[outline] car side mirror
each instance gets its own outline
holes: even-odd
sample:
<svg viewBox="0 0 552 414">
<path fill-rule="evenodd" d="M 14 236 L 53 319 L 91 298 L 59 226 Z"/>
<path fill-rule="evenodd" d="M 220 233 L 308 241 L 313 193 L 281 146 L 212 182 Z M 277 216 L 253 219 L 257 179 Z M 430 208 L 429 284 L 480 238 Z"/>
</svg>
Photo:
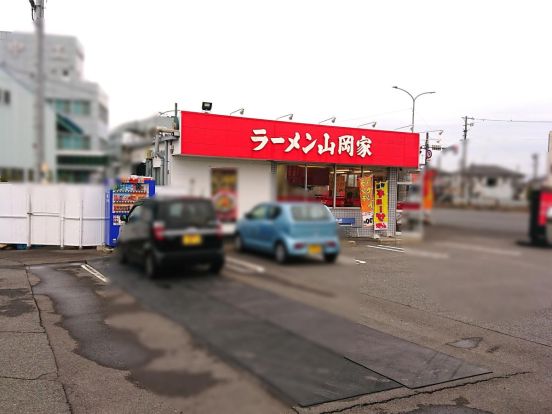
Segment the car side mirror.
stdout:
<svg viewBox="0 0 552 414">
<path fill-rule="evenodd" d="M 124 214 L 120 216 L 120 219 L 121 221 L 126 223 L 127 221 L 128 223 L 128 215 Z"/>
</svg>

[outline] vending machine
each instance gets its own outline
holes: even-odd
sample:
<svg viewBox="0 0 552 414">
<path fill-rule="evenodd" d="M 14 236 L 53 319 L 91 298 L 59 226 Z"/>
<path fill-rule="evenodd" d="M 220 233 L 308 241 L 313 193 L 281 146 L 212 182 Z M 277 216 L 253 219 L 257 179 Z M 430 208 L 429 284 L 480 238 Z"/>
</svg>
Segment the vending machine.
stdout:
<svg viewBox="0 0 552 414">
<path fill-rule="evenodd" d="M 105 245 L 111 247 L 115 247 L 117 242 L 118 237 L 121 224 L 121 215 L 128 215 L 134 203 L 140 200 L 155 195 L 155 181 L 151 177 L 133 176 L 123 178 L 116 180 L 109 185 L 105 194 L 106 223 L 105 230 Z"/>
</svg>

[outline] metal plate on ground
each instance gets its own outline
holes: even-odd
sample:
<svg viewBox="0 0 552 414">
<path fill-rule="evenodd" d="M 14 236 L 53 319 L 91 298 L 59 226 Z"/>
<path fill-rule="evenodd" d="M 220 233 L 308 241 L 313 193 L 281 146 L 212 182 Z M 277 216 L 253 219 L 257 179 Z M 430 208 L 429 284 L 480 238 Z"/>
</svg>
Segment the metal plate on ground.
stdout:
<svg viewBox="0 0 552 414">
<path fill-rule="evenodd" d="M 361 365 L 387 377 L 409 388 L 417 388 L 488 373 L 488 369 L 471 364 L 457 358 L 348 320 L 338 316 L 251 286 L 223 279 L 214 280 L 196 281 L 190 286 L 229 304 L 292 332 L 333 351 Z"/>
<path fill-rule="evenodd" d="M 197 337 L 212 347 L 215 352 L 255 374 L 291 403 L 306 406 L 397 388 L 401 385 L 298 335 L 226 302 L 202 292 L 201 287 L 217 286 L 203 284 L 207 278 L 171 281 L 169 290 L 146 279 L 133 269 L 108 262 L 95 261 L 90 264 L 152 308 L 183 324 Z"/>
</svg>

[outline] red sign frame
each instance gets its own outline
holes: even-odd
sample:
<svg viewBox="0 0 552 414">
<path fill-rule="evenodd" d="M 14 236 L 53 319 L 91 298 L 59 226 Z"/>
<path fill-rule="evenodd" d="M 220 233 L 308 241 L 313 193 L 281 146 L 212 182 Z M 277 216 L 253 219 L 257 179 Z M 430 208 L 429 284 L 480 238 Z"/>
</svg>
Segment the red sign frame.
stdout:
<svg viewBox="0 0 552 414">
<path fill-rule="evenodd" d="M 181 155 L 252 159 L 304 163 L 319 163 L 349 165 L 365 165 L 391 167 L 418 168 L 419 156 L 419 135 L 415 133 L 354 128 L 280 121 L 182 111 L 180 128 L 181 132 Z"/>
</svg>

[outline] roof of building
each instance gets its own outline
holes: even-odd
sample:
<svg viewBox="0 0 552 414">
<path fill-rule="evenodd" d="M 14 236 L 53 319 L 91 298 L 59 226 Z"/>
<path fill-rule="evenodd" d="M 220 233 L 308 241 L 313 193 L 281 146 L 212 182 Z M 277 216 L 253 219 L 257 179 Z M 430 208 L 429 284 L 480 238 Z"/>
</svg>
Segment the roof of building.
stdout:
<svg viewBox="0 0 552 414">
<path fill-rule="evenodd" d="M 481 177 L 502 177 L 523 178 L 524 174 L 496 165 L 484 165 L 472 164 L 466 169 L 466 173 L 468 176 Z"/>
</svg>

